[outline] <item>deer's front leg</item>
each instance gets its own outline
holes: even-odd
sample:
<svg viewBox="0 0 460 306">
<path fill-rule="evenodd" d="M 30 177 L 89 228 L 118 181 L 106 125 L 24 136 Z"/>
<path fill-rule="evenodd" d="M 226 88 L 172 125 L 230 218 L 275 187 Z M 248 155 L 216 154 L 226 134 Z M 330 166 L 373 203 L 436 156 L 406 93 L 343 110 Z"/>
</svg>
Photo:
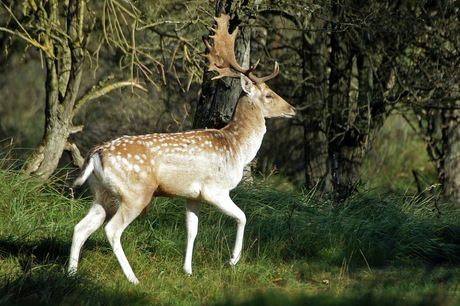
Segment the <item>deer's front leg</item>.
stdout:
<svg viewBox="0 0 460 306">
<path fill-rule="evenodd" d="M 237 230 L 234 248 L 230 258 L 227 264 L 231 266 L 236 265 L 240 258 L 243 244 L 243 240 L 244 232 L 246 221 L 246 217 L 244 213 L 231 199 L 228 191 L 215 192 L 211 191 L 212 192 L 207 192 L 204 196 L 205 200 L 214 205 L 223 212 L 227 215 L 231 217 L 236 220 L 237 226 Z"/>
<path fill-rule="evenodd" d="M 192 261 L 194 242 L 197 235 L 198 229 L 198 224 L 200 209 L 200 201 L 187 200 L 186 207 L 186 217 L 187 239 L 187 245 L 184 265 L 183 268 L 186 273 L 190 275 L 192 274 Z"/>
</svg>

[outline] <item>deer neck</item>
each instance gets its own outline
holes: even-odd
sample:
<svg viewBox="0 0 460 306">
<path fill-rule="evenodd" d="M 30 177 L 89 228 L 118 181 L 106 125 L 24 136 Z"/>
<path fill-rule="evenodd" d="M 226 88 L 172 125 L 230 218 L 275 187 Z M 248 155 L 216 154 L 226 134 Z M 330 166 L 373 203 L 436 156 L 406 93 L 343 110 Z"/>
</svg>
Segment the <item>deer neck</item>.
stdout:
<svg viewBox="0 0 460 306">
<path fill-rule="evenodd" d="M 258 104 L 250 101 L 250 99 L 246 96 L 242 96 L 238 101 L 232 120 L 221 131 L 226 134 L 227 137 L 231 143 L 232 148 L 241 161 L 246 164 L 252 161 L 260 147 L 265 133 L 266 132 L 265 119 L 263 115 L 262 110 Z"/>
</svg>

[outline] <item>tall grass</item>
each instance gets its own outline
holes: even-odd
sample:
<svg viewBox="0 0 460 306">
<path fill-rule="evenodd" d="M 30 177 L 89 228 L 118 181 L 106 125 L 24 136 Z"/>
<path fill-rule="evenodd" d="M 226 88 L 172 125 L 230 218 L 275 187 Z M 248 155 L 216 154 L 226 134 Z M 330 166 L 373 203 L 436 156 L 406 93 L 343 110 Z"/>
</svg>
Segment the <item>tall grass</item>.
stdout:
<svg viewBox="0 0 460 306">
<path fill-rule="evenodd" d="M 238 190 L 235 198 L 250 215 L 247 236 L 266 248 L 277 252 L 270 252 L 270 256 L 276 255 L 275 259 L 319 259 L 334 264 L 339 264 L 345 260 L 351 265 L 382 266 L 389 264 L 404 264 L 408 261 L 423 264 L 460 263 L 460 241 L 455 235 L 460 231 L 458 210 L 446 205 L 444 214 L 440 216 L 431 199 L 382 194 L 367 191 L 353 196 L 341 204 L 330 201 L 321 201 L 311 196 L 300 194 L 295 195 L 278 191 L 263 185 Z"/>
<path fill-rule="evenodd" d="M 233 244 L 236 226 L 233 221 L 209 205 L 204 204 L 194 255 L 194 276 L 188 277 L 181 272 L 186 240 L 183 201 L 175 199 L 154 199 L 149 215 L 141 215 L 124 233 L 123 246 L 133 268 L 141 281 L 141 285 L 133 286 L 127 282 L 101 229 L 87 241 L 83 251 L 80 272 L 77 277 L 67 277 L 65 272 L 73 227 L 86 213 L 90 200 L 85 198 L 72 198 L 67 188 L 57 178 L 42 184 L 11 169 L 2 169 L 0 173 L 0 304 L 102 304 L 106 305 L 137 304 L 294 304 L 354 305 L 379 302 L 393 304 L 404 299 L 406 305 L 417 305 L 428 299 L 436 304 L 454 303 L 458 292 L 460 243 L 459 212 L 451 207 L 441 205 L 442 215 L 435 211 L 432 200 L 367 191 L 356 195 L 341 203 L 318 199 L 313 192 L 285 192 L 263 183 L 240 187 L 232 193 L 232 198 L 246 212 L 248 219 L 243 257 L 238 265 L 231 270 L 224 266 Z"/>
</svg>

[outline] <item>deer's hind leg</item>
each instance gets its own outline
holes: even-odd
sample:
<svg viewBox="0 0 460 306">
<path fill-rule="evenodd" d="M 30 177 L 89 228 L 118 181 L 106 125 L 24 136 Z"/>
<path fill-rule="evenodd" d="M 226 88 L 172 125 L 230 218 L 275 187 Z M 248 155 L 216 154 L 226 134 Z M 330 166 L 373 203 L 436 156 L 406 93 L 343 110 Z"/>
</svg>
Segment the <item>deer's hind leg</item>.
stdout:
<svg viewBox="0 0 460 306">
<path fill-rule="evenodd" d="M 122 196 L 119 208 L 111 219 L 107 224 L 105 228 L 106 234 L 109 241 L 118 260 L 125 275 L 129 281 L 137 285 L 139 282 L 132 269 L 123 250 L 121 243 L 121 235 L 126 228 L 142 211 L 148 204 L 151 198 L 151 193 L 149 192 L 144 196 L 137 194 L 133 194 Z"/>
<path fill-rule="evenodd" d="M 75 226 L 74 231 L 70 255 L 69 262 L 68 272 L 72 275 L 76 273 L 80 256 L 81 250 L 84 244 L 90 235 L 96 231 L 104 222 L 106 217 L 106 211 L 100 203 L 94 202 L 91 207 L 87 215 Z"/>
<path fill-rule="evenodd" d="M 68 272 L 71 276 L 76 273 L 82 248 L 84 244 L 91 234 L 101 227 L 104 222 L 112 216 L 117 209 L 118 205 L 117 197 L 100 186 L 95 192 L 95 199 L 87 214 L 74 228 L 71 250 L 69 260 Z"/>
</svg>

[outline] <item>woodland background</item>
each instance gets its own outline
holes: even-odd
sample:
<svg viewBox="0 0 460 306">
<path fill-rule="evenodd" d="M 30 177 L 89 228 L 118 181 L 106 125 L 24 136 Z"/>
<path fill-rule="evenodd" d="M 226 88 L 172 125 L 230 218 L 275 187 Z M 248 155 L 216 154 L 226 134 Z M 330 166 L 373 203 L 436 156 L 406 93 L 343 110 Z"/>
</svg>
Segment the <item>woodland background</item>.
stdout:
<svg viewBox="0 0 460 306">
<path fill-rule="evenodd" d="M 25 160 L 37 148 L 25 167 L 26 172 L 48 177 L 55 171 L 59 160 L 63 166 L 71 159 L 60 159 L 63 150 L 75 151 L 75 145 L 84 155 L 93 145 L 124 134 L 183 131 L 195 127 L 220 127 L 230 119 L 235 100 L 227 98 L 235 83 L 224 81 L 210 88 L 203 55 L 204 46 L 200 37 L 208 35 L 215 14 L 228 13 L 232 15 L 232 25 L 241 28 L 237 51 L 250 53 L 250 64 L 261 58 L 259 74 L 270 72 L 275 60 L 281 64 L 281 75 L 269 84 L 276 92 L 298 108 L 299 114 L 295 120 L 270 120 L 267 135 L 257 161 L 257 170 L 265 175 L 277 169 L 296 185 L 345 198 L 370 180 L 376 180 L 398 165 L 391 159 L 382 164 L 382 155 L 372 151 L 376 140 L 408 151 L 411 145 L 399 132 L 379 137 L 387 119 L 391 130 L 416 135 L 424 147 L 406 158 L 412 160 L 428 156 L 422 163 L 404 171 L 414 172 L 419 192 L 440 184 L 443 193 L 456 203 L 460 197 L 460 170 L 458 166 L 459 124 L 459 13 L 458 1 L 221 1 L 131 1 L 29 1 L 2 1 L 0 37 L 1 53 L 0 74 L 0 138 L 3 144 L 28 149 L 14 152 Z M 217 96 L 217 101 L 206 101 L 207 96 Z M 400 175 L 414 177 L 407 172 Z M 363 170 L 366 160 L 369 167 Z"/>
<path fill-rule="evenodd" d="M 0 304 L 29 305 L 124 305 L 128 304 L 227 305 L 458 305 L 460 300 L 460 103 L 459 79 L 460 23 L 459 0 L 352 1 L 348 0 L 204 0 L 174 1 L 0 0 Z M 102 230 L 95 233 L 84 246 L 79 274 L 70 278 L 66 272 L 73 227 L 84 216 L 91 201 L 85 190 L 70 191 L 69 186 L 84 155 L 93 145 L 126 134 L 185 131 L 192 128 L 221 127 L 230 119 L 240 91 L 238 81 L 226 80 L 210 81 L 214 74 L 207 72 L 202 39 L 210 34 L 214 16 L 224 13 L 231 15 L 230 31 L 239 28 L 236 52 L 239 62 L 246 67 L 260 59 L 257 76 L 268 75 L 278 60 L 282 72 L 267 85 L 299 110 L 296 119 L 268 119 L 268 132 L 253 167 L 253 184 L 242 184 L 230 194 L 248 218 L 242 260 L 232 269 L 223 267 L 235 238 L 234 221 L 204 204 L 194 254 L 194 276 L 185 276 L 181 268 L 186 241 L 182 199 L 153 198 L 149 214 L 142 215 L 123 233 L 123 247 L 141 283 L 138 287 L 127 282 Z"/>
</svg>

